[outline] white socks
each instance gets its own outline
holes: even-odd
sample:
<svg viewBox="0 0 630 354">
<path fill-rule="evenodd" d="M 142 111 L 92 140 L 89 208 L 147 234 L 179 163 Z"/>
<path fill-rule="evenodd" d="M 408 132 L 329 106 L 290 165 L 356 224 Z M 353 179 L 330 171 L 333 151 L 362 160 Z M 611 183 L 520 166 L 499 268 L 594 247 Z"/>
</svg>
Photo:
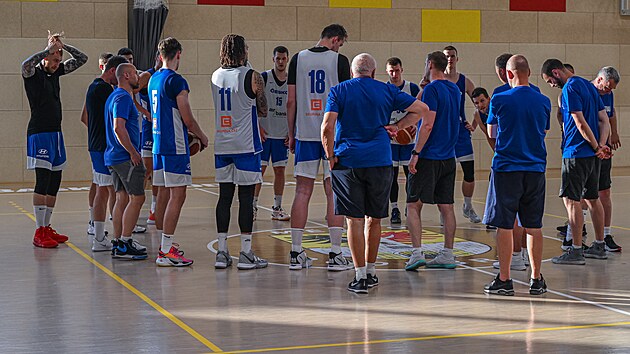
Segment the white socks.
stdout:
<svg viewBox="0 0 630 354">
<path fill-rule="evenodd" d="M 43 226 L 47 226 L 51 224 L 51 218 L 53 211 L 54 208 L 52 207 L 47 207 L 45 215 L 45 217 L 44 221 L 45 225 Z"/>
<path fill-rule="evenodd" d="M 252 239 L 252 235 L 250 234 L 242 234 L 240 235 L 241 243 L 241 251 L 244 253 L 249 254 L 251 251 Z"/>
<path fill-rule="evenodd" d="M 605 236 L 610 235 L 611 235 L 611 228 L 609 225 L 608 227 L 604 227 L 604 234 Z"/>
<path fill-rule="evenodd" d="M 155 212 L 156 202 L 157 196 L 153 195 L 151 197 L 151 203 L 150 212 L 153 213 Z"/>
<path fill-rule="evenodd" d="M 162 233 L 162 235 L 160 251 L 165 254 L 169 252 L 172 246 L 173 240 L 173 236 L 175 235 L 169 235 Z"/>
<path fill-rule="evenodd" d="M 446 256 L 450 258 L 453 258 L 453 249 L 443 248 L 443 249 L 442 253 Z"/>
<path fill-rule="evenodd" d="M 571 223 L 567 224 L 567 233 L 565 237 L 566 241 L 573 240 L 572 229 L 570 224 Z M 583 216 L 584 225 L 586 225 L 586 219 L 588 214 L 588 210 L 582 210 Z M 604 234 L 607 235 L 607 233 Z"/>
<path fill-rule="evenodd" d="M 276 208 L 280 208 L 282 203 L 282 195 L 275 195 L 274 198 L 274 207 Z"/>
<path fill-rule="evenodd" d="M 342 252 L 341 247 L 343 228 L 341 227 L 329 227 L 329 232 L 331 244 L 331 252 L 338 254 Z"/>
<path fill-rule="evenodd" d="M 33 206 L 34 210 L 34 214 L 36 219 L 36 227 L 38 228 L 43 226 L 47 226 L 49 224 L 45 224 L 45 222 L 47 207 L 44 205 Z"/>
<path fill-rule="evenodd" d="M 367 267 L 365 266 L 363 267 L 359 267 L 355 268 L 356 276 L 354 277 L 358 280 L 365 279 L 367 279 Z"/>
<path fill-rule="evenodd" d="M 375 276 L 375 263 L 367 263 L 367 274 L 374 276 Z"/>
<path fill-rule="evenodd" d="M 227 233 L 218 233 L 218 237 L 217 235 L 218 241 L 218 249 L 219 251 L 228 252 L 227 241 Z"/>
<path fill-rule="evenodd" d="M 398 208 L 398 203 L 396 202 L 391 202 L 390 205 L 390 209 Z"/>
<path fill-rule="evenodd" d="M 133 238 L 130 236 L 122 236 L 120 237 L 121 241 L 126 242 L 130 241 Z"/>
<path fill-rule="evenodd" d="M 292 250 L 292 251 L 297 252 L 301 252 L 302 250 L 302 241 L 304 229 L 291 228 Z"/>
<path fill-rule="evenodd" d="M 91 206 L 89 209 L 89 215 L 90 219 L 89 220 L 91 224 L 94 222 L 93 208 Z"/>
<path fill-rule="evenodd" d="M 105 232 L 104 230 L 105 226 L 105 222 L 101 221 L 93 221 L 94 227 L 95 236 L 95 240 L 99 242 L 103 241 L 105 237 Z"/>
<path fill-rule="evenodd" d="M 258 199 L 259 198 L 255 196 L 254 198 L 253 196 L 253 207 L 256 208 L 257 208 Z"/>
<path fill-rule="evenodd" d="M 472 197 L 464 197 L 464 207 L 467 209 L 469 209 L 473 207 L 472 204 Z"/>
</svg>

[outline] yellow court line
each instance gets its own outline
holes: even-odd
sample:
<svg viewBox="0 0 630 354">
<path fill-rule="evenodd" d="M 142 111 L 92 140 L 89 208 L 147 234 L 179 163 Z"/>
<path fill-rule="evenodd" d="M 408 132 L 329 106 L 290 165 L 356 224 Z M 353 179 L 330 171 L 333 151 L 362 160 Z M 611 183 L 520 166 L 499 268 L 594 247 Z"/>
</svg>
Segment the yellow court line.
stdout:
<svg viewBox="0 0 630 354">
<path fill-rule="evenodd" d="M 487 332 L 467 333 L 447 335 L 441 335 L 418 337 L 392 339 L 336 343 L 296 346 L 243 350 L 223 352 L 232 354 L 243 353 L 255 353 L 277 351 L 284 351 L 341 347 L 375 344 L 393 343 L 417 341 L 422 341 L 459 338 L 476 337 L 527 333 L 555 331 L 596 328 L 601 327 L 617 327 L 630 325 L 630 321 L 625 322 L 605 323 L 583 325 L 537 328 L 501 331 Z"/>
<path fill-rule="evenodd" d="M 168 319 L 214 352 L 222 352 L 222 349 L 196 331 L 167 310 L 162 307 L 146 295 L 112 271 L 88 255 L 68 240 L 65 244 L 66 244 L 77 253 L 120 284 Z M 36 221 L 32 213 L 30 213 L 22 208 L 14 202 L 8 202 L 32 220 Z"/>
</svg>

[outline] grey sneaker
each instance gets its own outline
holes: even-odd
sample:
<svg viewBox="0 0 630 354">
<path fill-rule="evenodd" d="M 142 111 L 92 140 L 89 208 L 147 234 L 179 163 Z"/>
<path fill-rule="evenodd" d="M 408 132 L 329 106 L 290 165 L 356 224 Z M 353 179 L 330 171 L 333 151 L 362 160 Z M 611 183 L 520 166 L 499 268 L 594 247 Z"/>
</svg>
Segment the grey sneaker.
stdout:
<svg viewBox="0 0 630 354">
<path fill-rule="evenodd" d="M 139 251 L 143 251 L 146 252 L 147 248 L 134 239 L 132 239 L 132 243 L 134 247 L 135 248 Z"/>
<path fill-rule="evenodd" d="M 290 251 L 290 259 L 289 270 L 300 270 L 304 268 L 308 268 L 312 266 L 312 259 L 307 256 L 304 250 L 300 252 Z"/>
<path fill-rule="evenodd" d="M 510 269 L 512 270 L 519 271 L 525 271 L 527 268 L 527 266 L 524 262 L 524 260 L 521 253 L 518 255 L 513 255 L 511 261 Z M 496 269 L 500 269 L 500 262 L 494 262 L 492 266 Z"/>
<path fill-rule="evenodd" d="M 526 267 L 529 267 L 530 265 L 529 255 L 527 250 L 526 248 L 522 250 L 522 255 L 523 261 Z"/>
<path fill-rule="evenodd" d="M 144 233 L 148 230 L 144 227 L 139 225 L 136 225 L 132 231 L 133 234 L 137 234 Z"/>
<path fill-rule="evenodd" d="M 349 270 L 354 268 L 353 263 L 344 257 L 342 253 L 336 254 L 332 252 L 329 252 L 329 259 L 327 267 L 328 271 L 344 271 Z"/>
<path fill-rule="evenodd" d="M 426 265 L 427 268 L 440 268 L 453 269 L 457 267 L 457 263 L 453 255 L 447 256 L 444 250 L 441 250 L 435 258 L 427 262 Z"/>
<path fill-rule="evenodd" d="M 216 254 L 215 268 L 218 269 L 224 269 L 231 266 L 233 261 L 232 260 L 231 255 L 230 257 L 229 252 L 222 251 L 218 251 L 217 256 Z"/>
<path fill-rule="evenodd" d="M 236 267 L 241 270 L 257 269 L 264 268 L 268 266 L 268 262 L 267 261 L 256 256 L 253 251 L 248 252 L 250 253 L 245 253 L 241 251 L 239 257 L 239 261 Z"/>
<path fill-rule="evenodd" d="M 424 253 L 420 251 L 417 250 L 419 249 L 414 249 L 409 259 L 405 264 L 405 270 L 407 271 L 411 271 L 415 270 L 420 267 L 426 265 L 426 259 Z"/>
<path fill-rule="evenodd" d="M 482 221 L 481 220 L 472 207 L 470 208 L 466 208 L 464 205 L 463 209 L 463 213 L 464 217 L 470 220 L 470 222 L 475 223 L 479 223 Z"/>
<path fill-rule="evenodd" d="M 583 250 L 578 248 L 578 249 L 571 247 L 568 251 L 560 256 L 552 258 L 552 263 L 557 264 L 582 265 L 585 265 L 586 263 L 583 253 Z"/>
<path fill-rule="evenodd" d="M 583 252 L 584 257 L 586 258 L 603 259 L 607 259 L 607 256 L 605 247 L 605 243 L 601 243 L 593 242 L 589 248 Z"/>
<path fill-rule="evenodd" d="M 94 252 L 100 252 L 111 251 L 112 249 L 112 244 L 110 240 L 109 240 L 107 236 L 106 235 L 102 241 L 95 240 L 97 238 L 93 238 L 92 242 L 92 246 L 91 250 Z"/>
</svg>

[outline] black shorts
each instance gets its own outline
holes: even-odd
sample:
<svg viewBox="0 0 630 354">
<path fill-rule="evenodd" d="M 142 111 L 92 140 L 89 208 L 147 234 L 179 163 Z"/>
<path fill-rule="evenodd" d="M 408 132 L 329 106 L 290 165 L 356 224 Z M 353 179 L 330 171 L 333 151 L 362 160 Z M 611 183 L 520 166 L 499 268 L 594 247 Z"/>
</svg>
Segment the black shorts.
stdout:
<svg viewBox="0 0 630 354">
<path fill-rule="evenodd" d="M 562 178 L 559 196 L 567 198 L 574 201 L 579 201 L 583 199 L 593 200 L 598 198 L 600 170 L 600 159 L 595 156 L 583 158 L 563 158 L 562 163 Z"/>
<path fill-rule="evenodd" d="M 612 182 L 611 176 L 612 164 L 612 158 L 610 159 L 605 159 L 601 160 L 600 164 L 599 185 L 599 191 L 603 191 L 611 188 Z"/>
<path fill-rule="evenodd" d="M 484 224 L 493 226 L 504 229 L 513 229 L 515 219 L 518 212 L 518 218 L 521 226 L 527 228 L 542 228 L 542 221 L 544 213 L 545 199 L 545 187 L 546 181 L 544 172 L 492 172 L 486 202 L 486 206 L 484 220 Z"/>
<path fill-rule="evenodd" d="M 392 166 L 360 168 L 348 168 L 337 163 L 331 172 L 331 179 L 334 196 L 335 214 L 355 218 L 362 218 L 366 216 L 380 219 L 388 217 L 390 191 L 393 177 Z"/>
<path fill-rule="evenodd" d="M 455 158 L 444 160 L 431 160 L 419 158 L 416 167 L 417 173 L 408 175 L 407 188 L 407 203 L 413 203 L 420 201 L 427 204 L 454 204 L 454 193 L 456 169 L 456 163 Z"/>
<path fill-rule="evenodd" d="M 145 166 L 142 163 L 136 166 L 132 165 L 131 161 L 127 161 L 113 166 L 109 166 L 109 169 L 112 176 L 114 188 L 116 192 L 125 191 L 131 195 L 144 195 L 144 181 L 146 170 Z"/>
</svg>

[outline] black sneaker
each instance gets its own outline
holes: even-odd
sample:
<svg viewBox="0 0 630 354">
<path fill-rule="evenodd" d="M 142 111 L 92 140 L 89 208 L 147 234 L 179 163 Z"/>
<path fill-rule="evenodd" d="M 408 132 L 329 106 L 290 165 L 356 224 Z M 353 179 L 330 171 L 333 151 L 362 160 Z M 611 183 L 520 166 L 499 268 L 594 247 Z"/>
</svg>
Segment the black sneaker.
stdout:
<svg viewBox="0 0 630 354">
<path fill-rule="evenodd" d="M 488 294 L 492 294 L 508 296 L 513 296 L 514 292 L 512 279 L 508 279 L 507 281 L 501 281 L 498 273 L 493 281 L 484 287 L 484 292 Z"/>
<path fill-rule="evenodd" d="M 568 225 L 564 225 L 562 226 L 558 226 L 557 229 L 559 233 L 559 235 L 564 236 L 566 237 L 568 228 Z M 582 233 L 583 237 L 587 236 L 587 233 L 586 226 L 584 223 Z"/>
<path fill-rule="evenodd" d="M 368 274 L 367 277 L 367 284 L 368 288 L 372 288 L 377 286 L 379 285 L 379 281 L 377 276 L 375 275 Z"/>
<path fill-rule="evenodd" d="M 492 231 L 497 230 L 497 227 L 490 225 L 486 225 L 486 230 L 488 231 Z"/>
<path fill-rule="evenodd" d="M 612 235 L 606 235 L 604 239 L 606 251 L 611 252 L 620 252 L 622 251 L 622 247 L 617 244 L 614 240 Z"/>
<path fill-rule="evenodd" d="M 530 279 L 530 284 L 529 293 L 532 295 L 541 295 L 547 292 L 547 285 L 541 273 L 540 278 L 541 279 Z"/>
<path fill-rule="evenodd" d="M 400 224 L 402 223 L 401 216 L 400 212 L 398 208 L 393 208 L 392 210 L 390 222 L 392 224 Z"/>
<path fill-rule="evenodd" d="M 573 246 L 573 240 L 567 240 L 565 236 L 562 243 L 561 249 L 566 252 L 567 251 Z M 585 243 L 583 241 L 582 247 L 583 251 L 585 251 L 589 249 L 589 246 Z"/>
<path fill-rule="evenodd" d="M 148 255 L 147 255 L 146 251 L 141 251 L 135 248 L 132 240 L 127 241 L 117 240 L 115 242 L 115 246 L 112 251 L 112 258 L 118 258 L 134 260 L 142 260 L 147 259 Z"/>
<path fill-rule="evenodd" d="M 352 279 L 354 280 L 348 284 L 347 290 L 358 294 L 367 294 L 368 292 L 368 288 L 367 279 L 362 279 L 358 280 L 355 278 Z"/>
</svg>

